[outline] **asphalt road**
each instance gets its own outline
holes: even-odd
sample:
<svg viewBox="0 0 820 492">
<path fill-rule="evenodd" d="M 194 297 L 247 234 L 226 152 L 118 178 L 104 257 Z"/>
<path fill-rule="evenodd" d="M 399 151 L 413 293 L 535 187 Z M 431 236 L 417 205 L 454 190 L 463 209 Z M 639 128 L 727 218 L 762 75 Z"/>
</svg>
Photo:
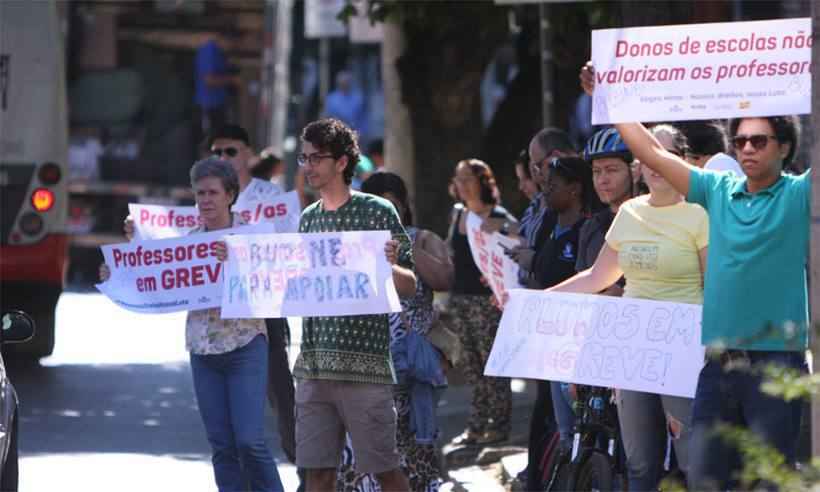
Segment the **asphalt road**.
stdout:
<svg viewBox="0 0 820 492">
<path fill-rule="evenodd" d="M 20 397 L 20 490 L 24 492 L 56 490 L 77 491 L 214 490 L 209 448 L 195 402 L 187 353 L 184 348 L 184 313 L 148 316 L 135 315 L 119 308 L 102 296 L 94 293 L 65 293 L 58 304 L 56 349 L 54 355 L 36 364 L 22 364 L 13 360 L 7 361 L 7 368 Z M 444 396 L 439 414 L 445 440 L 459 433 L 466 419 L 469 388 L 455 383 Z M 279 447 L 274 414 L 269 414 L 267 432 L 286 490 L 293 491 L 297 485 L 296 469 L 286 461 Z M 531 390 L 521 382 L 514 382 L 515 396 L 514 435 L 525 433 Z M 461 473 L 463 482 L 487 483 L 482 478 Z M 297 342 L 300 334 L 297 326 L 292 334 Z"/>
</svg>

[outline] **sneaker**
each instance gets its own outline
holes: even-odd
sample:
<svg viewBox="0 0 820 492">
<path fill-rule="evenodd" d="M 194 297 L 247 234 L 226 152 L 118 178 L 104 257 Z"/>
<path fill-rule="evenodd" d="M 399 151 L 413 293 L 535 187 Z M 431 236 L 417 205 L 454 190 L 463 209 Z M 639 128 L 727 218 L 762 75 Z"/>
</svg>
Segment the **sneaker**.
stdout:
<svg viewBox="0 0 820 492">
<path fill-rule="evenodd" d="M 477 444 L 481 436 L 482 435 L 469 430 L 466 430 L 451 440 L 450 443 L 455 446 L 469 446 Z"/>
</svg>

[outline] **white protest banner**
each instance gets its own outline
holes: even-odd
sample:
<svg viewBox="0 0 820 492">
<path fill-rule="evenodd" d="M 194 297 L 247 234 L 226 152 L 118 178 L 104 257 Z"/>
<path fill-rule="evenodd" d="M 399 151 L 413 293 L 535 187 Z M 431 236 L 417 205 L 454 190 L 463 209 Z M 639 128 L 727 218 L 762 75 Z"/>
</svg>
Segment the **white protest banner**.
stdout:
<svg viewBox="0 0 820 492">
<path fill-rule="evenodd" d="M 778 20 L 718 23 L 596 30 L 592 32 L 592 61 L 594 65 L 596 86 L 593 98 L 592 124 L 602 124 L 637 121 L 672 121 L 811 113 L 811 62 L 812 28 L 810 17 Z"/>
<path fill-rule="evenodd" d="M 485 370 L 485 375 L 529 378 L 617 388 L 686 397 L 694 397 L 699 373 L 704 363 L 704 348 L 701 344 L 701 306 L 697 305 L 593 295 L 554 293 L 531 290 L 515 289 L 509 291 L 510 297 L 506 305 Z"/>
<path fill-rule="evenodd" d="M 519 287 L 518 278 L 518 264 L 506 255 L 504 251 L 518 245 L 518 242 L 497 232 L 489 234 L 481 230 L 482 219 L 471 211 L 467 217 L 466 223 L 468 240 L 474 261 L 491 288 L 495 296 L 499 299 L 503 299 L 505 292 L 510 289 Z"/>
<path fill-rule="evenodd" d="M 263 200 L 246 200 L 235 205 L 231 210 L 241 215 L 244 220 L 250 224 L 269 222 L 275 224 L 275 232 L 285 233 L 298 231 L 301 208 L 297 191 L 292 191 L 268 197 Z"/>
<path fill-rule="evenodd" d="M 134 223 L 134 240 L 150 240 L 183 237 L 200 224 L 200 218 L 198 210 L 192 206 L 166 206 L 130 203 L 129 208 L 129 213 Z"/>
<path fill-rule="evenodd" d="M 97 289 L 123 308 L 140 313 L 162 313 L 219 307 L 222 290 L 221 272 L 224 266 L 215 259 L 213 251 L 215 244 L 229 234 L 240 234 L 270 232 L 273 226 L 262 224 L 255 226 L 247 226 L 173 238 L 101 246 L 102 253 L 111 273 L 109 280 L 96 285 Z"/>
<path fill-rule="evenodd" d="M 224 293 L 222 300 L 222 318 L 260 318 L 294 316 L 329 316 L 375 314 L 402 311 L 392 277 L 392 268 L 385 258 L 384 245 L 391 238 L 390 231 L 348 231 L 321 233 L 248 235 L 227 237 L 228 259 L 225 266 Z"/>
<path fill-rule="evenodd" d="M 162 239 L 183 236 L 199 224 L 199 214 L 195 206 L 168 206 L 137 204 L 131 203 L 129 207 L 130 216 L 134 221 L 135 239 L 142 240 Z M 239 214 L 248 224 L 269 223 L 273 224 L 275 232 L 297 232 L 300 214 L 300 205 L 297 191 L 292 191 L 267 198 L 263 201 L 257 200 L 246 200 L 232 208 L 233 212 Z"/>
</svg>

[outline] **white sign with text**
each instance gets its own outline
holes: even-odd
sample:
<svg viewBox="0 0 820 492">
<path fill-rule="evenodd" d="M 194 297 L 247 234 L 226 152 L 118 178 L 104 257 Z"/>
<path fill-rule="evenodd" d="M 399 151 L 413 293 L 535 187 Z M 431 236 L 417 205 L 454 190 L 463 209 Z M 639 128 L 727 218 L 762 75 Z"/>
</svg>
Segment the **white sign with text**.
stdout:
<svg viewBox="0 0 820 492">
<path fill-rule="evenodd" d="M 505 308 L 485 370 L 487 376 L 528 378 L 616 388 L 693 398 L 706 351 L 701 344 L 701 306 L 697 305 L 595 295 L 555 293 L 513 288 Z"/>
<path fill-rule="evenodd" d="M 376 314 L 402 311 L 392 276 L 392 268 L 385 257 L 384 246 L 391 236 L 389 231 L 347 231 L 320 233 L 250 235 L 226 237 L 229 251 L 225 269 L 222 318 L 268 318 L 290 316 L 330 316 Z"/>
<path fill-rule="evenodd" d="M 487 281 L 494 295 L 499 299 L 503 299 L 507 290 L 520 287 L 518 280 L 519 265 L 506 255 L 504 251 L 518 245 L 518 242 L 497 232 L 488 233 L 481 230 L 482 218 L 469 211 L 466 223 L 468 240 L 474 261 L 482 274 Z"/>
<path fill-rule="evenodd" d="M 811 113 L 811 62 L 812 28 L 810 17 L 764 21 L 734 22 L 596 30 L 592 31 L 592 61 L 594 65 L 596 86 L 593 98 L 592 123 L 596 125 L 637 121 L 672 121 L 798 114 Z"/>
<path fill-rule="evenodd" d="M 168 206 L 139 204 L 131 203 L 129 207 L 129 212 L 134 223 L 135 239 L 142 240 L 162 239 L 185 236 L 201 223 L 197 207 L 189 206 Z M 289 233 L 298 231 L 298 226 L 301 209 L 297 191 L 291 191 L 261 200 L 245 200 L 231 208 L 233 212 L 239 214 L 247 224 L 269 223 L 273 224 L 275 232 Z"/>
</svg>

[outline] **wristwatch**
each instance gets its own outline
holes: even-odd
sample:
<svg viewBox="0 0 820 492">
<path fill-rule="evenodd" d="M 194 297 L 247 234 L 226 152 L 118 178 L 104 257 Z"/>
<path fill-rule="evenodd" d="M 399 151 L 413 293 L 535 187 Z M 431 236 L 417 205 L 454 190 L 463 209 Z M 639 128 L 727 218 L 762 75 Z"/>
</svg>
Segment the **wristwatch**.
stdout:
<svg viewBox="0 0 820 492">
<path fill-rule="evenodd" d="M 503 235 L 508 235 L 510 227 L 510 222 L 505 220 L 502 225 L 500 229 L 500 233 Z"/>
</svg>

